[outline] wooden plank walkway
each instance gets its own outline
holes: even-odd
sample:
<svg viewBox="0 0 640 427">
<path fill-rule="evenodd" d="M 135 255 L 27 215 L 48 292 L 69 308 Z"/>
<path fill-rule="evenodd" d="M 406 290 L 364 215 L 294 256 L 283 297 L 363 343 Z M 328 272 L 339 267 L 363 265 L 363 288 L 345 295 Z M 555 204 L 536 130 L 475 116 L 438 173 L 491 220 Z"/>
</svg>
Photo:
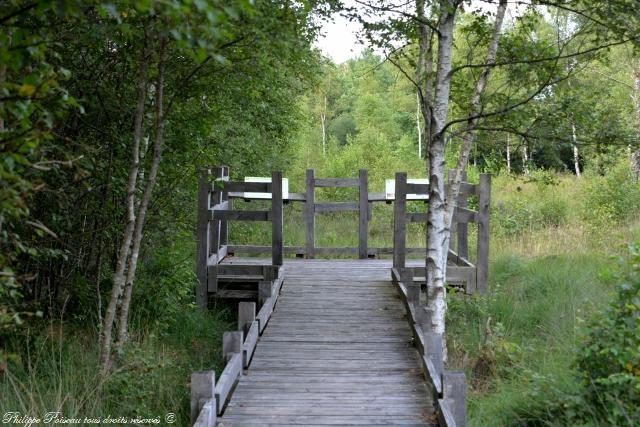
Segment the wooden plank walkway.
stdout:
<svg viewBox="0 0 640 427">
<path fill-rule="evenodd" d="M 273 315 L 259 342 L 249 369 L 241 378 L 217 426 L 271 425 L 275 426 L 296 425 L 405 425 L 426 426 L 435 425 L 432 397 L 423 377 L 418 353 L 411 343 L 411 335 L 400 300 L 390 281 L 390 260 L 286 260 L 285 265 L 285 280 Z"/>
</svg>

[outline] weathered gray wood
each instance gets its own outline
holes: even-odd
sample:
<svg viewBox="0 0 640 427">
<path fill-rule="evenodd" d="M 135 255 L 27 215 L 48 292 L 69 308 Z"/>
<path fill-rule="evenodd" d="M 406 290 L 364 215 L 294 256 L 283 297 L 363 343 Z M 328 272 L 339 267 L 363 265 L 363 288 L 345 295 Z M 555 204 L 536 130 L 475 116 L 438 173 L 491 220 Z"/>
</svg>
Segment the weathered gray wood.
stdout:
<svg viewBox="0 0 640 427">
<path fill-rule="evenodd" d="M 206 267 L 207 271 L 207 289 L 209 293 L 213 293 L 217 292 L 218 288 L 218 264 L 210 264 Z"/>
<path fill-rule="evenodd" d="M 215 388 L 215 398 L 217 406 L 217 414 L 221 415 L 228 398 L 231 390 L 235 383 L 242 373 L 242 356 L 239 352 L 231 354 L 223 371 L 219 378 Z"/>
<path fill-rule="evenodd" d="M 359 250 L 358 254 L 360 259 L 366 259 L 368 256 L 368 228 L 369 214 L 368 191 L 368 174 L 366 169 L 361 169 L 359 172 L 359 246 Z"/>
<path fill-rule="evenodd" d="M 489 228 L 490 208 L 491 186 L 491 175 L 487 174 L 480 174 L 478 209 L 478 234 L 476 264 L 477 269 L 476 278 L 476 289 L 480 294 L 485 294 L 488 289 L 489 250 Z"/>
<path fill-rule="evenodd" d="M 440 427 L 458 427 L 458 424 L 456 422 L 454 414 L 453 401 L 449 399 L 438 399 L 438 422 Z"/>
<path fill-rule="evenodd" d="M 407 174 L 404 172 L 397 172 L 395 178 L 395 191 L 394 214 L 394 225 L 393 240 L 394 244 L 393 259 L 393 267 L 400 269 L 405 267 L 406 232 L 406 202 Z"/>
<path fill-rule="evenodd" d="M 197 247 L 196 272 L 198 281 L 197 294 L 197 304 L 199 309 L 204 310 L 207 308 L 208 293 L 207 272 L 207 265 L 209 250 L 208 230 L 209 226 L 208 215 L 209 198 L 208 185 L 208 181 L 210 174 L 209 169 L 202 169 L 199 174 L 198 183 L 197 220 L 197 228 L 196 232 L 197 242 Z"/>
<path fill-rule="evenodd" d="M 199 371 L 191 373 L 191 382 L 190 386 L 191 390 L 190 409 L 191 422 L 194 426 L 202 408 L 200 404 L 201 400 L 214 398 L 215 392 L 215 371 Z"/>
<path fill-rule="evenodd" d="M 407 183 L 406 186 L 406 194 L 415 194 L 420 195 L 429 194 L 429 184 L 423 184 Z M 396 191 L 396 200 L 397 198 L 397 189 Z"/>
<path fill-rule="evenodd" d="M 354 202 L 332 202 L 328 203 L 316 203 L 314 209 L 316 213 L 325 213 L 345 211 L 355 211 L 359 209 L 359 204 Z"/>
<path fill-rule="evenodd" d="M 425 331 L 423 329 L 423 335 L 425 351 L 425 355 L 431 362 L 434 368 L 435 376 L 430 372 L 430 375 L 433 375 L 431 379 L 438 391 L 441 392 L 441 378 L 444 372 L 443 349 L 443 345 L 442 334 Z"/>
<path fill-rule="evenodd" d="M 450 407 L 456 426 L 464 426 L 466 423 L 466 377 L 464 372 L 460 371 L 444 371 L 442 379 L 443 395 L 443 399 L 450 401 Z"/>
<path fill-rule="evenodd" d="M 467 223 L 461 222 L 457 224 L 456 232 L 457 234 L 457 252 L 460 256 L 464 258 L 468 258 L 468 227 Z M 462 191 L 463 183 L 461 183 L 461 189 L 459 197 L 458 196 L 457 206 L 462 209 L 468 209 L 468 192 L 466 193 Z M 463 171 L 462 179 L 464 182 L 467 178 L 467 172 Z"/>
<path fill-rule="evenodd" d="M 263 265 L 256 264 L 252 265 L 242 264 L 223 263 L 218 265 L 218 276 L 235 276 L 239 277 L 244 276 L 258 276 L 262 277 L 266 280 L 269 280 L 274 277 L 278 276 L 279 266 Z"/>
<path fill-rule="evenodd" d="M 242 331 L 246 334 L 248 331 L 248 329 L 255 319 L 256 315 L 256 302 L 251 302 L 241 301 L 238 305 L 238 330 Z"/>
<path fill-rule="evenodd" d="M 315 187 L 359 187 L 360 183 L 359 179 L 355 178 L 319 178 L 315 180 Z"/>
<path fill-rule="evenodd" d="M 228 210 L 229 208 L 229 201 L 227 200 L 225 201 L 223 201 L 214 205 L 209 209 L 213 210 Z"/>
<path fill-rule="evenodd" d="M 265 301 L 272 296 L 272 282 L 270 281 L 260 281 L 259 283 L 258 294 L 259 303 L 264 304 Z"/>
<path fill-rule="evenodd" d="M 220 231 L 219 242 L 221 247 L 228 245 L 229 241 L 228 237 L 229 233 L 229 226 L 228 222 L 224 221 L 220 223 Z M 232 210 L 233 208 L 233 204 L 231 200 L 229 200 L 229 196 L 227 192 L 223 192 L 221 198 L 221 203 L 227 203 L 227 209 Z M 220 179 L 224 181 L 229 181 L 229 166 L 221 166 L 221 175 Z"/>
<path fill-rule="evenodd" d="M 456 223 L 473 223 L 477 222 L 478 218 L 477 216 L 477 212 L 466 208 L 456 207 L 454 211 L 454 218 Z"/>
<path fill-rule="evenodd" d="M 400 306 L 389 283 L 389 261 L 381 260 L 285 260 L 286 279 L 280 298 L 277 287 L 261 310 L 270 309 L 277 298 L 277 308 L 271 311 L 269 323 L 263 331 L 246 375 L 241 377 L 220 421 L 224 424 L 297 425 L 313 426 L 319 424 L 350 425 L 379 425 L 402 424 L 430 426 L 435 413 L 430 396 L 431 392 L 420 376 L 421 359 L 410 343 L 410 334 Z"/>
<path fill-rule="evenodd" d="M 242 346 L 243 364 L 243 368 L 248 368 L 252 357 L 256 347 L 259 335 L 259 321 L 253 321 L 247 331 L 245 340 Z"/>
<path fill-rule="evenodd" d="M 238 193 L 243 192 L 266 193 L 272 193 L 272 183 L 264 182 L 255 182 L 233 181 L 227 181 L 222 183 L 212 183 L 212 191 L 223 191 L 228 193 L 233 192 Z"/>
<path fill-rule="evenodd" d="M 241 351 L 243 340 L 243 331 L 229 331 L 223 333 L 223 344 L 222 349 L 224 360 L 228 361 L 234 353 L 240 353 Z"/>
<path fill-rule="evenodd" d="M 305 253 L 306 257 L 311 259 L 315 257 L 314 244 L 315 246 L 315 171 L 309 168 L 306 172 L 306 196 L 305 209 L 303 214 L 306 227 L 306 232 Z"/>
<path fill-rule="evenodd" d="M 271 212 L 272 230 L 272 264 L 279 266 L 283 264 L 283 216 L 282 171 L 274 171 L 272 174 L 272 208 Z"/>
<path fill-rule="evenodd" d="M 405 216 L 405 221 L 408 222 L 426 222 L 427 220 L 427 213 L 425 212 L 417 212 L 415 213 L 406 213 Z"/>
<path fill-rule="evenodd" d="M 217 419 L 215 398 L 211 398 L 209 399 L 205 399 L 199 414 L 196 420 L 192 427 L 215 427 Z"/>
<path fill-rule="evenodd" d="M 247 211 L 233 210 L 213 210 L 215 211 L 210 211 L 212 220 L 219 221 L 237 220 L 238 221 L 272 221 L 272 213 L 269 211 L 253 211 L 245 210 Z"/>
</svg>

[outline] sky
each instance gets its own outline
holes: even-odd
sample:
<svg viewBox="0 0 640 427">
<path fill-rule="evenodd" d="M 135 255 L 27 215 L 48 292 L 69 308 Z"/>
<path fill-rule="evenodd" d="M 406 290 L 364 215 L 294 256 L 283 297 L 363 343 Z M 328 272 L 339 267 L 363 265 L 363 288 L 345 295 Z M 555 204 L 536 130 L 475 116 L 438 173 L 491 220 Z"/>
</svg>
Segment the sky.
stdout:
<svg viewBox="0 0 640 427">
<path fill-rule="evenodd" d="M 332 59 L 335 63 L 339 64 L 356 57 L 366 48 L 365 44 L 361 43 L 356 35 L 360 27 L 359 23 L 350 21 L 343 17 L 335 15 L 333 22 L 325 22 L 322 27 L 321 35 L 315 43 L 315 46 L 319 48 L 325 55 Z M 472 5 L 486 10 L 495 9 L 495 6 L 483 1 L 474 1 Z M 514 6 L 510 5 L 507 14 L 508 17 L 513 15 L 517 16 L 520 12 L 518 6 Z M 350 6 L 359 6 L 352 0 L 348 0 L 344 2 Z"/>
</svg>

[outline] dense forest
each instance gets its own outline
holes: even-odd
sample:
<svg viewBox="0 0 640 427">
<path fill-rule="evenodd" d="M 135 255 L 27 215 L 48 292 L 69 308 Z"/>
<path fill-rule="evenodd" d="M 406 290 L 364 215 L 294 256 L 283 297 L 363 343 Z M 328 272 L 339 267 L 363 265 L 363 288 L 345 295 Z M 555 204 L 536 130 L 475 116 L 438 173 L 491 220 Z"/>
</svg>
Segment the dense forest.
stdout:
<svg viewBox="0 0 640 427">
<path fill-rule="evenodd" d="M 435 213 L 438 197 L 456 199 L 436 186 L 441 169 L 465 170 L 474 183 L 482 171 L 493 174 L 490 293 L 471 297 L 450 292 L 446 297 L 446 324 L 449 364 L 468 372 L 470 425 L 637 425 L 640 421 L 640 247 L 640 128 L 640 9 L 635 1 L 533 1 L 508 10 L 506 1 L 435 1 L 397 2 L 139 0 L 134 1 L 12 0 L 0 3 L 0 411 L 34 415 L 56 410 L 68 417 L 119 415 L 149 417 L 175 412 L 178 425 L 189 425 L 189 373 L 222 366 L 221 335 L 234 321 L 232 310 L 221 302 L 204 314 L 195 307 L 195 236 L 197 179 L 200 167 L 227 164 L 233 177 L 268 176 L 272 170 L 283 170 L 293 191 L 301 191 L 308 167 L 322 177 L 351 177 L 368 168 L 370 190 L 380 192 L 397 171 L 432 180 L 431 224 L 409 235 L 415 246 L 433 248 L 427 237 L 446 229 L 446 208 Z M 361 40 L 370 47 L 357 57 L 337 65 L 314 47 L 324 21 L 338 12 L 359 25 Z M 320 243 L 348 246 L 356 219 L 341 214 L 317 225 Z M 390 243 L 391 208 L 384 206 L 373 211 L 371 239 Z M 231 239 L 239 243 L 269 241 L 269 233 L 254 225 L 231 228 Z M 440 294 L 438 252 L 428 252 L 434 302 Z M 285 236 L 287 243 L 299 245 L 302 234 L 293 221 Z M 338 191 L 325 196 L 337 200 L 346 196 Z"/>
</svg>

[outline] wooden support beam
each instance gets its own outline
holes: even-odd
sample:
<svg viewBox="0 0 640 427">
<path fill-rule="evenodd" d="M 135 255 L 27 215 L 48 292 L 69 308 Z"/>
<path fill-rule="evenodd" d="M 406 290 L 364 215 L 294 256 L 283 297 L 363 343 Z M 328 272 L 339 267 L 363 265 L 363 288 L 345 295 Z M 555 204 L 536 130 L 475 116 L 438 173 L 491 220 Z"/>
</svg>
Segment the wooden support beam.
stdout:
<svg viewBox="0 0 640 427">
<path fill-rule="evenodd" d="M 484 294 L 488 291 L 489 247 L 489 227 L 490 209 L 491 187 L 491 175 L 487 174 L 480 174 L 478 209 L 478 234 L 476 264 L 477 268 L 476 285 L 476 289 L 479 293 Z"/>
<path fill-rule="evenodd" d="M 451 410 L 455 424 L 455 426 L 460 427 L 466 425 L 466 377 L 464 372 L 460 371 L 445 371 L 442 376 L 443 400 L 448 401 L 450 410 Z"/>
<path fill-rule="evenodd" d="M 457 224 L 456 235 L 457 233 L 457 251 L 458 255 L 464 258 L 468 258 L 468 227 L 467 223 L 461 222 Z M 468 192 L 462 192 L 464 183 L 461 183 L 460 192 L 457 203 L 457 207 L 461 209 L 468 209 Z M 462 180 L 465 181 L 467 178 L 467 173 L 465 170 L 463 173 Z"/>
<path fill-rule="evenodd" d="M 222 348 L 224 360 L 227 361 L 231 358 L 233 354 L 238 353 L 238 355 L 241 351 L 243 340 L 243 331 L 231 331 L 229 332 L 223 332 L 223 344 Z"/>
<path fill-rule="evenodd" d="M 192 427 L 215 427 L 217 422 L 216 407 L 216 402 L 215 397 L 213 398 L 204 400 L 204 403 L 201 408 L 198 417 Z"/>
<path fill-rule="evenodd" d="M 215 389 L 215 398 L 217 406 L 217 414 L 221 415 L 229 396 L 229 394 L 234 385 L 242 373 L 242 356 L 240 352 L 235 353 L 231 353 L 226 365 L 219 379 Z"/>
<path fill-rule="evenodd" d="M 317 213 L 327 213 L 345 211 L 357 211 L 359 208 L 359 204 L 355 202 L 329 202 L 325 203 L 316 203 L 313 210 Z"/>
<path fill-rule="evenodd" d="M 207 307 L 208 295 L 207 269 L 209 250 L 209 241 L 208 237 L 209 229 L 208 213 L 209 201 L 208 182 L 210 174 L 210 169 L 202 169 L 199 174 L 198 183 L 197 220 L 197 228 L 196 233 L 197 239 L 196 258 L 196 272 L 198 283 L 196 299 L 198 308 L 205 311 Z"/>
<path fill-rule="evenodd" d="M 240 221 L 272 221 L 272 212 L 268 211 L 256 211 L 224 210 L 212 210 L 211 213 L 211 220 L 218 221 L 227 221 L 231 220 Z"/>
<path fill-rule="evenodd" d="M 246 337 L 242 346 L 243 366 L 245 369 L 249 367 L 250 362 L 256 347 L 259 335 L 259 322 L 254 320 L 250 325 L 247 332 Z"/>
<path fill-rule="evenodd" d="M 364 259 L 368 258 L 368 228 L 369 214 L 368 191 L 368 173 L 366 169 L 361 169 L 359 172 L 359 247 L 359 253 L 358 254 L 360 259 Z"/>
<path fill-rule="evenodd" d="M 355 178 L 321 178 L 323 179 L 317 178 L 319 179 L 315 179 L 314 187 L 359 187 L 360 183 L 359 179 Z"/>
<path fill-rule="evenodd" d="M 394 214 L 394 221 L 393 240 L 394 244 L 393 259 L 393 267 L 399 269 L 405 268 L 406 230 L 406 205 L 407 183 L 407 174 L 404 172 L 397 172 L 395 176 L 395 191 Z"/>
<path fill-rule="evenodd" d="M 264 304 L 266 300 L 272 296 L 272 281 L 260 281 L 259 284 L 258 294 L 258 298 L 260 305 Z"/>
<path fill-rule="evenodd" d="M 233 192 L 236 193 L 242 192 L 263 193 L 272 193 L 272 183 L 266 182 L 255 182 L 233 181 L 227 181 L 223 183 L 214 183 L 212 187 L 217 187 L 218 190 L 221 190 L 227 193 Z"/>
<path fill-rule="evenodd" d="M 407 183 L 406 186 L 406 194 L 411 194 L 422 195 L 429 194 L 429 184 L 423 184 Z M 397 194 L 397 189 L 396 191 L 396 196 Z"/>
<path fill-rule="evenodd" d="M 215 371 L 199 371 L 191 373 L 191 383 L 190 385 L 191 391 L 190 410 L 191 424 L 195 425 L 202 409 L 203 405 L 206 400 L 215 398 Z M 205 418 L 209 419 L 210 415 Z M 214 420 L 215 418 L 215 410 L 214 412 Z"/>
<path fill-rule="evenodd" d="M 283 204 L 282 181 L 282 171 L 272 171 L 272 205 L 271 210 L 272 232 L 272 264 L 280 266 L 283 264 Z"/>
<path fill-rule="evenodd" d="M 306 195 L 305 208 L 303 214 L 306 227 L 306 235 L 305 252 L 306 258 L 313 259 L 315 255 L 314 247 L 315 243 L 315 171 L 309 168 L 306 172 Z"/>
<path fill-rule="evenodd" d="M 238 330 L 239 330 L 246 334 L 251 324 L 255 320 L 256 314 L 256 302 L 251 302 L 241 301 L 238 305 Z"/>
</svg>

